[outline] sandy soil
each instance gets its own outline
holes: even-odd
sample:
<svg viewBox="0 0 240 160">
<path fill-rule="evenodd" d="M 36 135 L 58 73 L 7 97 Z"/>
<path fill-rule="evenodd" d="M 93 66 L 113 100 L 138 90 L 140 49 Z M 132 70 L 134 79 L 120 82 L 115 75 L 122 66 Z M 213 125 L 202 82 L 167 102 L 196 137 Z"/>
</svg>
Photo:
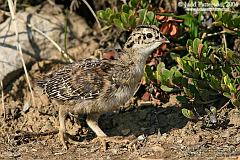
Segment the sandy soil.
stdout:
<svg viewBox="0 0 240 160">
<path fill-rule="evenodd" d="M 210 123 L 208 116 L 204 115 L 202 121 L 188 121 L 181 113 L 180 106 L 175 99 L 176 95 L 171 95 L 169 102 L 159 106 L 139 105 L 130 104 L 113 113 L 108 113 L 102 116 L 99 123 L 101 127 L 110 137 L 114 137 L 107 144 L 107 150 L 104 151 L 102 144 L 95 139 L 95 135 L 87 126 L 85 120 L 86 116 L 82 115 L 75 117 L 69 116 L 67 120 L 67 126 L 68 132 L 75 141 L 71 140 L 67 151 L 63 150 L 58 137 L 58 110 L 57 106 L 53 106 L 46 96 L 42 94 L 35 86 L 34 89 L 36 106 L 32 106 L 29 101 L 30 94 L 23 76 L 16 80 L 11 87 L 5 98 L 6 118 L 1 113 L 0 120 L 0 159 L 149 159 L 236 159 L 240 160 L 240 114 L 237 109 L 227 108 L 221 109 L 217 115 L 218 123 L 214 125 Z M 49 70 L 51 62 L 44 61 L 34 64 L 30 72 L 30 77 L 38 77 L 40 73 Z"/>
<path fill-rule="evenodd" d="M 170 95 L 169 102 L 156 106 L 145 103 L 130 103 L 114 113 L 107 113 L 100 118 L 100 126 L 111 138 L 107 145 L 105 150 L 100 142 L 95 139 L 95 135 L 86 124 L 85 120 L 86 116 L 82 114 L 78 117 L 69 116 L 67 120 L 67 130 L 73 140 L 68 140 L 71 142 L 67 151 L 63 150 L 58 137 L 58 107 L 51 104 L 50 100 L 37 89 L 33 84 L 36 106 L 30 105 L 30 96 L 24 74 L 4 90 L 6 114 L 4 119 L 3 109 L 0 109 L 0 159 L 84 159 L 102 160 L 109 159 L 135 159 L 145 160 L 158 159 L 228 159 L 240 160 L 240 114 L 239 110 L 229 107 L 224 107 L 217 112 L 217 124 L 211 124 L 208 115 L 201 111 L 202 120 L 192 121 L 185 118 L 181 113 L 181 106 L 176 100 L 176 95 Z M 29 71 L 32 82 L 42 74 L 47 72 L 51 68 L 55 62 L 46 61 L 42 61 L 34 64 Z M 81 57 L 81 55 L 74 55 L 74 57 Z M 77 53 L 82 54 L 83 51 Z M 89 48 L 89 45 L 84 46 Z M 95 48 L 97 43 L 95 42 Z"/>
</svg>

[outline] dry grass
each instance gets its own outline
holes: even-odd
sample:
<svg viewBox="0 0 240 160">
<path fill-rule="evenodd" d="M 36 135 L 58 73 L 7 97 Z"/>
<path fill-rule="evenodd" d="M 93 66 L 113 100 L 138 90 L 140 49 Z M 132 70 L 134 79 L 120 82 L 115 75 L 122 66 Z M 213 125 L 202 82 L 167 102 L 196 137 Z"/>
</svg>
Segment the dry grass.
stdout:
<svg viewBox="0 0 240 160">
<path fill-rule="evenodd" d="M 1 80 L 0 84 L 1 88 L 1 97 L 2 107 L 2 111 L 4 116 L 4 120 L 6 117 L 6 111 L 4 103 L 4 96 L 3 87 L 3 83 Z"/>
<path fill-rule="evenodd" d="M 91 7 L 87 2 L 86 0 L 82 0 L 82 1 L 88 8 L 90 10 L 96 21 L 100 31 L 101 31 L 101 25 L 95 13 Z"/>
<path fill-rule="evenodd" d="M 15 18 L 15 9 L 14 5 L 15 3 L 16 5 L 16 0 L 14 4 L 13 1 L 12 0 L 8 0 L 8 4 L 12 20 L 12 24 L 14 25 L 15 33 L 17 44 L 16 43 L 17 50 L 20 56 L 23 67 L 25 73 L 26 79 L 31 95 L 32 105 L 35 106 L 35 100 L 31 84 L 29 78 L 28 72 L 26 66 L 23 56 L 21 45 L 19 40 L 19 36 L 17 26 L 17 22 Z"/>
</svg>

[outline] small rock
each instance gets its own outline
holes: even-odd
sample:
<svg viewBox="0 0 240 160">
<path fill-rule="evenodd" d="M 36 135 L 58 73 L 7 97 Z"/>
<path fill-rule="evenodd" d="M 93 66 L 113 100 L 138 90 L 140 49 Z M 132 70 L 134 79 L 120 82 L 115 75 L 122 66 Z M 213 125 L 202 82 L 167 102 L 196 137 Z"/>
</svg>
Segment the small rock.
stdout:
<svg viewBox="0 0 240 160">
<path fill-rule="evenodd" d="M 183 141 L 184 140 L 181 139 L 177 140 L 177 143 L 181 144 Z"/>
<path fill-rule="evenodd" d="M 131 131 L 130 129 L 122 129 L 121 132 L 124 136 L 128 135 Z"/>
<path fill-rule="evenodd" d="M 111 149 L 111 151 L 115 156 L 118 152 L 118 150 L 116 149 Z"/>
<path fill-rule="evenodd" d="M 155 146 L 151 146 L 150 149 L 155 152 L 159 152 L 163 153 L 165 151 L 164 148 L 158 145 L 153 145 Z"/>
<path fill-rule="evenodd" d="M 145 131 L 149 128 L 144 127 L 141 127 L 140 129 L 141 131 Z"/>
<path fill-rule="evenodd" d="M 41 132 L 44 132 L 53 130 L 53 127 L 51 123 L 49 122 L 48 122 L 41 128 Z"/>
<path fill-rule="evenodd" d="M 146 138 L 147 137 L 143 134 L 139 136 L 138 136 L 137 140 L 140 141 L 144 141 Z"/>
<path fill-rule="evenodd" d="M 24 103 L 23 108 L 23 112 L 26 113 L 29 109 L 31 105 L 32 104 L 28 101 Z"/>
<path fill-rule="evenodd" d="M 11 108 L 11 113 L 13 117 L 13 119 L 16 119 L 20 117 L 21 115 L 20 109 L 17 107 L 12 109 Z"/>
<path fill-rule="evenodd" d="M 221 136 L 224 138 L 226 138 L 230 136 L 230 132 L 227 130 L 225 130 L 222 134 Z"/>
<path fill-rule="evenodd" d="M 239 127 L 240 125 L 240 111 L 237 109 L 232 109 L 229 113 L 229 118 L 230 122 L 229 123 L 234 125 L 235 127 Z"/>
<path fill-rule="evenodd" d="M 219 138 L 219 136 L 217 135 L 213 135 L 213 139 L 215 140 L 218 140 Z"/>
<path fill-rule="evenodd" d="M 166 138 L 167 138 L 167 133 L 163 133 L 161 136 L 161 137 Z"/>
<path fill-rule="evenodd" d="M 37 149 L 32 149 L 33 152 L 37 152 Z"/>
<path fill-rule="evenodd" d="M 239 144 L 240 142 L 240 138 L 237 134 L 236 141 L 236 143 Z"/>
<path fill-rule="evenodd" d="M 195 145 L 202 140 L 201 136 L 199 135 L 193 135 L 186 137 L 184 140 L 185 144 L 189 146 Z"/>
</svg>

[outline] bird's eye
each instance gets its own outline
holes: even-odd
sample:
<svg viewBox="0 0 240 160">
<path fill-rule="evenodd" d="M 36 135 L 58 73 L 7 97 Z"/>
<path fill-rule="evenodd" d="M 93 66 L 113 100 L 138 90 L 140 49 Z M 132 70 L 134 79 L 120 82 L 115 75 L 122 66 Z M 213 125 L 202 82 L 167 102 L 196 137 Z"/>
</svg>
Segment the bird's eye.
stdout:
<svg viewBox="0 0 240 160">
<path fill-rule="evenodd" d="M 153 36 L 151 33 L 147 33 L 147 38 L 152 38 Z"/>
</svg>

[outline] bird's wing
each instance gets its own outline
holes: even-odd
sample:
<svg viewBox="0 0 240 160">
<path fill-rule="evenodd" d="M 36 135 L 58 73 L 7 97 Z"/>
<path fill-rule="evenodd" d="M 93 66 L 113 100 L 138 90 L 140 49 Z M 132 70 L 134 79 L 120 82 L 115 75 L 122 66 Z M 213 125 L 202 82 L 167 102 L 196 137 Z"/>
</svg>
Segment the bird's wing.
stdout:
<svg viewBox="0 0 240 160">
<path fill-rule="evenodd" d="M 90 59 L 86 59 L 81 61 L 71 64 L 66 65 L 54 73 L 51 73 L 45 80 L 41 80 L 37 82 L 39 86 L 43 87 L 48 96 L 56 99 L 65 101 L 66 100 L 76 99 L 81 100 L 88 99 L 97 98 L 104 89 L 109 89 L 106 86 L 107 81 L 112 82 L 108 80 L 112 76 L 111 73 L 115 65 L 109 62 L 111 61 L 105 60 Z"/>
</svg>

